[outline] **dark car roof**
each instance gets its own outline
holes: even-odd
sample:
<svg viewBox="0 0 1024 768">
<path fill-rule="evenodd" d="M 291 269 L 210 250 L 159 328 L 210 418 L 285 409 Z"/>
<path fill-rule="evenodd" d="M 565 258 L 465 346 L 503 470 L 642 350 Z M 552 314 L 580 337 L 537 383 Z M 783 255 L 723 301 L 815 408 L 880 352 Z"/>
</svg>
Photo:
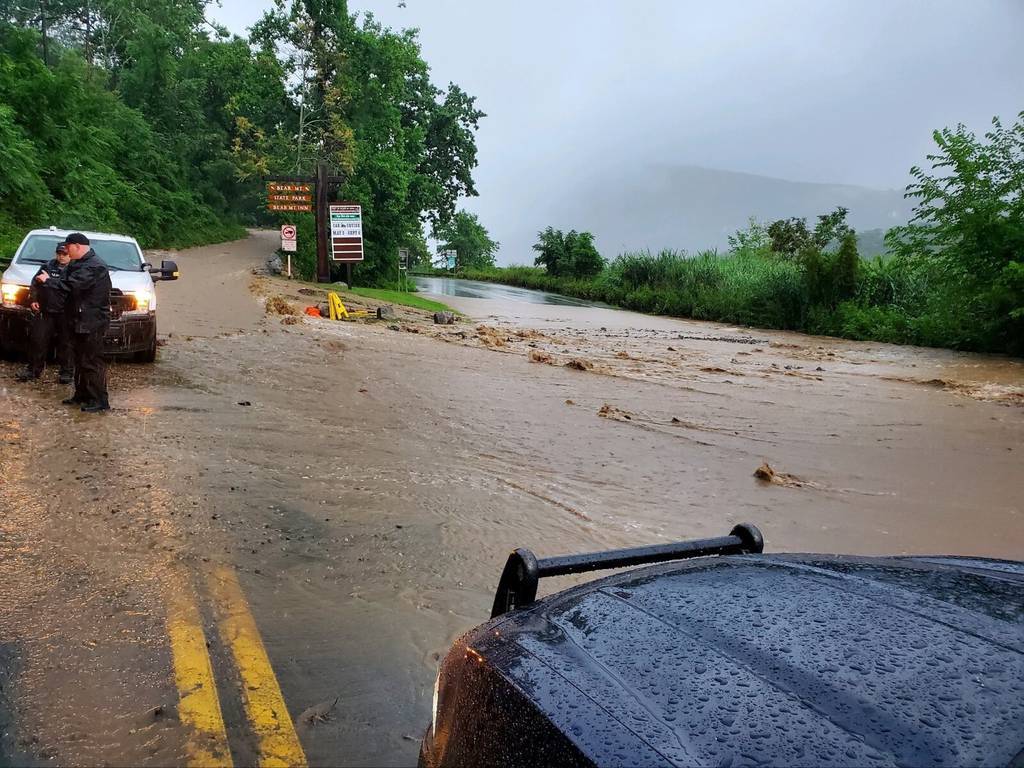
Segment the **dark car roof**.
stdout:
<svg viewBox="0 0 1024 768">
<path fill-rule="evenodd" d="M 1024 749 L 1024 563 L 956 558 L 866 558 L 816 555 L 782 556 L 747 555 L 703 559 L 643 568 L 579 586 L 487 623 L 468 641 L 588 756 L 598 764 L 1006 765 Z"/>
</svg>

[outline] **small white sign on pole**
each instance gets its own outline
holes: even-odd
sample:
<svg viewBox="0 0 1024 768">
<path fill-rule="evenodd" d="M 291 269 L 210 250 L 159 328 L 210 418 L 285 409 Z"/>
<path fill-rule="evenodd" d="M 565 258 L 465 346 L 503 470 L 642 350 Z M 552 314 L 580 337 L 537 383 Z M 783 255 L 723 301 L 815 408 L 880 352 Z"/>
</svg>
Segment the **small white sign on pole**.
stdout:
<svg viewBox="0 0 1024 768">
<path fill-rule="evenodd" d="M 281 226 L 281 250 L 288 252 L 295 252 L 297 249 L 297 231 L 295 226 L 286 224 Z"/>
</svg>

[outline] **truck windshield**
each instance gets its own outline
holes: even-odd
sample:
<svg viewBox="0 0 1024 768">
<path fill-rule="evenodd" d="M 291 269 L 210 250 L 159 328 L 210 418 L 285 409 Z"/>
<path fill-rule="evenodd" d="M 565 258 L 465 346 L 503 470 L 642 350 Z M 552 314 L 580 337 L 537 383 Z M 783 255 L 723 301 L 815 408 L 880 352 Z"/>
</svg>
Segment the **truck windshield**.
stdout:
<svg viewBox="0 0 1024 768">
<path fill-rule="evenodd" d="M 141 271 L 142 265 L 138 250 L 134 243 L 121 241 L 104 240 L 96 238 L 91 240 L 91 246 L 99 257 L 111 270 L 124 271 Z M 28 238 L 18 258 L 18 263 L 35 264 L 43 264 L 54 258 L 56 245 L 64 240 L 64 236 L 54 235 L 33 235 Z"/>
</svg>

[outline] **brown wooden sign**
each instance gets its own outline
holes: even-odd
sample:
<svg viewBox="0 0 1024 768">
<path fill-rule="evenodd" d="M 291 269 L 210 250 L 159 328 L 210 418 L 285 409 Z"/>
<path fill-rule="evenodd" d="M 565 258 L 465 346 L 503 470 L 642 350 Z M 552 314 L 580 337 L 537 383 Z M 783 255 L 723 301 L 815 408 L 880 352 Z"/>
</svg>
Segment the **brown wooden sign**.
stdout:
<svg viewBox="0 0 1024 768">
<path fill-rule="evenodd" d="M 267 182 L 267 206 L 269 211 L 288 212 L 313 212 L 313 184 L 305 183 Z"/>
</svg>

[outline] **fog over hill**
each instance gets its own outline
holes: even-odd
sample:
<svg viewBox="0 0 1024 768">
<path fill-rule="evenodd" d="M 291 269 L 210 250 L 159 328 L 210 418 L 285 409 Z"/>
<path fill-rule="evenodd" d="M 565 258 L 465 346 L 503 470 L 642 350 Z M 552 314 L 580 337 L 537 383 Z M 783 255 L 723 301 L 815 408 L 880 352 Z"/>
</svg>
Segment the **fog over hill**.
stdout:
<svg viewBox="0 0 1024 768">
<path fill-rule="evenodd" d="M 501 242 L 500 264 L 532 263 L 537 232 L 547 226 L 593 231 L 602 254 L 610 258 L 625 250 L 674 248 L 690 251 L 727 247 L 727 236 L 745 225 L 751 216 L 763 222 L 793 216 L 813 218 L 840 205 L 849 209 L 848 221 L 856 230 L 885 229 L 907 221 L 912 207 L 901 190 L 882 190 L 850 185 L 797 182 L 745 173 L 692 166 L 657 166 L 627 170 L 609 167 L 566 179 L 539 179 L 530 199 L 510 202 L 510 216 L 488 221 L 493 235 Z"/>
</svg>

